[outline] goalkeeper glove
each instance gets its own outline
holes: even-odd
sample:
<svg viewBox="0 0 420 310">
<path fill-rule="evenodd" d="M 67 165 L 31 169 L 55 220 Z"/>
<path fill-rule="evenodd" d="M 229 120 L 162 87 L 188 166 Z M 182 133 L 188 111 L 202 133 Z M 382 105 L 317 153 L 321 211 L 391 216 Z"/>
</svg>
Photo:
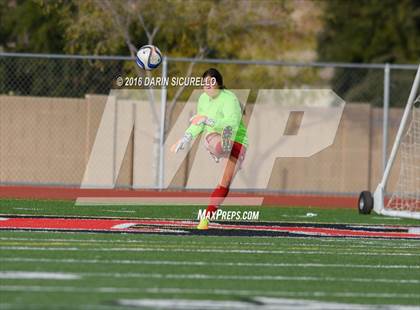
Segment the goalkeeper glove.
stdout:
<svg viewBox="0 0 420 310">
<path fill-rule="evenodd" d="M 190 133 L 185 133 L 183 137 L 177 142 L 174 148 L 174 152 L 176 153 L 180 150 L 183 150 L 188 143 L 191 142 L 192 138 L 192 134 Z"/>
</svg>

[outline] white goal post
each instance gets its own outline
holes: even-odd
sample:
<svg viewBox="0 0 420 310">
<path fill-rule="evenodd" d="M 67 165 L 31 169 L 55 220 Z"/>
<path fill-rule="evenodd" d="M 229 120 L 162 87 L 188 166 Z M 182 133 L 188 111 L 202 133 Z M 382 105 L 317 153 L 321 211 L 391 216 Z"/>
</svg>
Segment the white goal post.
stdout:
<svg viewBox="0 0 420 310">
<path fill-rule="evenodd" d="M 420 105 L 420 96 L 417 95 L 420 81 L 420 67 L 419 65 L 414 81 L 404 112 L 383 176 L 374 193 L 372 202 L 373 204 L 373 209 L 376 213 L 389 216 L 404 217 L 420 219 Z M 390 198 L 387 200 L 386 188 L 389 177 L 398 152 L 401 158 L 400 170 L 396 187 L 392 192 L 388 193 Z M 359 211 L 366 202 L 359 199 Z"/>
</svg>

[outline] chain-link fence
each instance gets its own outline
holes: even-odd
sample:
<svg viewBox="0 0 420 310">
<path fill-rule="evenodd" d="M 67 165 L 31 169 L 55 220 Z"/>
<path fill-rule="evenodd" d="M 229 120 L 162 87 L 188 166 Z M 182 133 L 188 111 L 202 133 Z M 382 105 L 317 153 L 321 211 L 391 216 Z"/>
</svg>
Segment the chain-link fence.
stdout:
<svg viewBox="0 0 420 310">
<path fill-rule="evenodd" d="M 385 74 L 389 75 L 390 80 L 388 85 L 390 97 L 389 101 L 392 106 L 403 106 L 414 77 L 416 65 L 355 64 L 335 63 L 296 63 L 276 61 L 250 61 L 180 58 L 167 58 L 168 76 L 184 75 L 188 72 L 192 62 L 191 76 L 199 76 L 210 66 L 214 66 L 224 73 L 226 83 L 229 88 L 239 89 L 302 88 L 317 88 L 328 87 L 332 89 L 345 100 L 351 102 L 366 102 L 380 107 L 384 105 Z M 0 94 L 23 96 L 65 97 L 83 97 L 87 94 L 109 94 L 110 89 L 115 88 L 115 79 L 119 76 L 123 77 L 137 74 L 134 61 L 130 57 L 108 56 L 35 55 L 26 54 L 0 53 Z M 162 75 L 162 67 L 154 71 L 155 76 Z M 168 94 L 170 99 L 172 89 Z"/>
<path fill-rule="evenodd" d="M 175 58 L 167 57 L 159 69 L 148 74 L 157 77 L 201 76 L 208 67 L 216 67 L 223 73 L 225 84 L 229 89 L 249 89 L 250 93 L 247 100 L 249 112 L 245 118 L 251 114 L 253 105 L 261 89 L 331 89 L 347 103 L 334 144 L 327 149 L 309 158 L 279 158 L 275 164 L 266 190 L 279 192 L 324 193 L 346 194 L 373 187 L 379 178 L 402 112 L 400 108 L 405 105 L 416 69 L 415 65 L 352 64 L 334 63 L 290 63 L 278 61 L 252 61 Z M 0 60 L 0 184 L 39 184 L 80 186 L 107 101 L 107 97 L 112 89 L 131 88 L 137 87 L 119 87 L 117 80 L 146 74 L 136 68 L 135 60 L 127 57 L 10 54 L 2 53 Z M 171 87 L 164 87 L 158 102 L 165 103 L 153 112 L 158 114 L 159 127 L 165 121 L 164 128 L 157 143 L 161 148 L 181 108 L 196 87 Z M 131 136 L 116 181 L 118 186 L 133 187 L 133 151 L 136 137 Z M 185 185 L 191 158 L 187 159 L 172 186 L 177 188 Z M 160 163 L 155 166 L 161 179 L 164 173 L 161 150 Z"/>
</svg>

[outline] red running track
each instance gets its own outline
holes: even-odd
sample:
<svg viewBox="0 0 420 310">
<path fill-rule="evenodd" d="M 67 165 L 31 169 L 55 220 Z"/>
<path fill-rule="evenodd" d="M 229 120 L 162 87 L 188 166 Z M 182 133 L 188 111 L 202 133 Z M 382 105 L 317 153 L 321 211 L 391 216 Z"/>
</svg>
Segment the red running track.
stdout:
<svg viewBox="0 0 420 310">
<path fill-rule="evenodd" d="M 105 189 L 87 189 L 60 187 L 15 186 L 0 186 L 0 198 L 17 199 L 33 199 L 56 200 L 75 200 L 81 197 L 174 197 L 208 197 L 210 193 L 206 192 L 165 191 L 141 190 L 127 190 Z M 357 197 L 341 196 L 302 195 L 289 195 L 237 193 L 232 193 L 228 197 L 264 197 L 263 205 L 268 206 L 308 206 L 328 208 L 357 208 Z"/>
</svg>

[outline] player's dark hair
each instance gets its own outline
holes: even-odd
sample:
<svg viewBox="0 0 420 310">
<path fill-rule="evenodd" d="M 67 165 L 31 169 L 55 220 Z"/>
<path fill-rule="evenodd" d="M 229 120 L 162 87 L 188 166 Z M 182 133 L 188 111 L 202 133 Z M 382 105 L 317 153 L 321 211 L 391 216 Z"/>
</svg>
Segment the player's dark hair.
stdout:
<svg viewBox="0 0 420 310">
<path fill-rule="evenodd" d="M 203 79 L 207 77 L 215 78 L 217 84 L 220 90 L 221 89 L 226 89 L 226 88 L 223 82 L 223 78 L 222 74 L 216 69 L 214 68 L 210 68 L 204 72 L 202 78 L 203 76 Z M 240 102 L 239 102 L 242 112 L 245 116 L 245 106 Z"/>
<path fill-rule="evenodd" d="M 223 83 L 223 78 L 222 74 L 216 69 L 214 68 L 210 68 L 204 72 L 202 77 L 204 78 L 208 77 L 215 78 L 217 84 L 219 88 L 220 89 L 224 89 L 226 88 Z"/>
</svg>

